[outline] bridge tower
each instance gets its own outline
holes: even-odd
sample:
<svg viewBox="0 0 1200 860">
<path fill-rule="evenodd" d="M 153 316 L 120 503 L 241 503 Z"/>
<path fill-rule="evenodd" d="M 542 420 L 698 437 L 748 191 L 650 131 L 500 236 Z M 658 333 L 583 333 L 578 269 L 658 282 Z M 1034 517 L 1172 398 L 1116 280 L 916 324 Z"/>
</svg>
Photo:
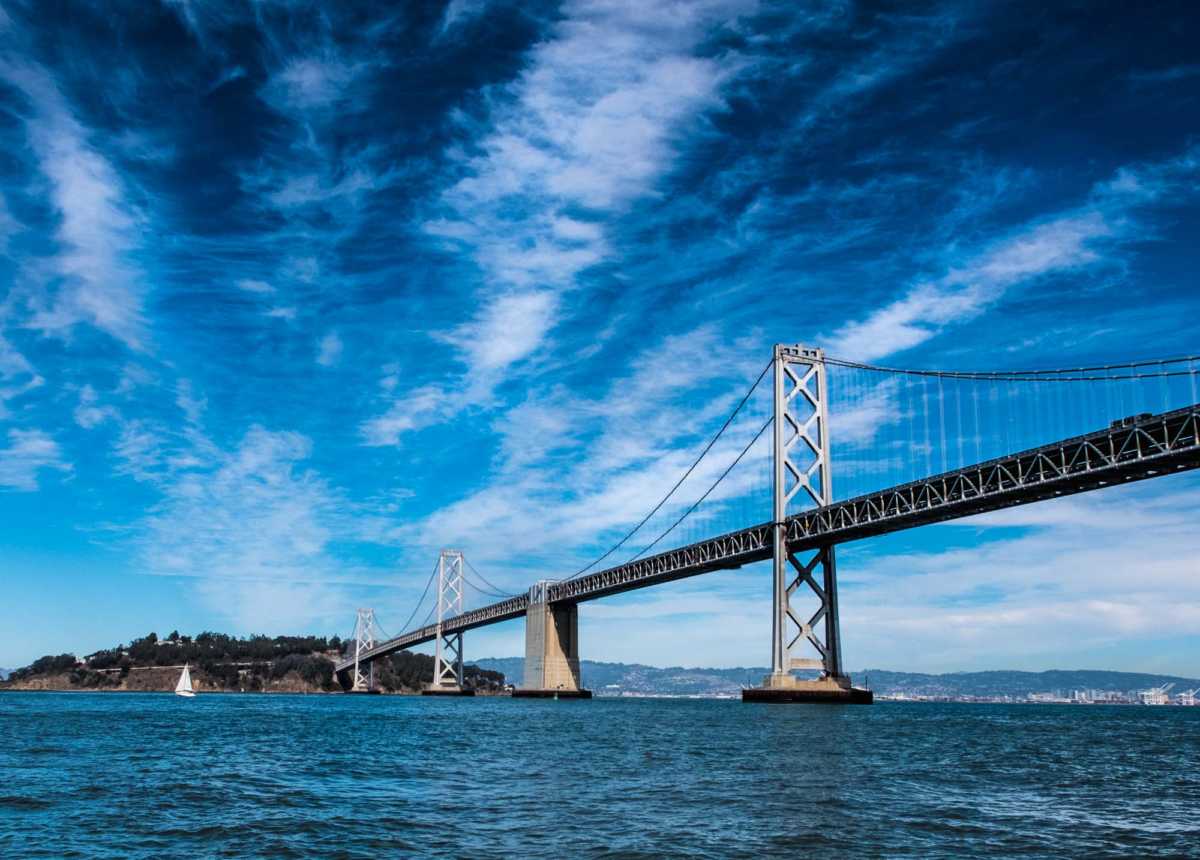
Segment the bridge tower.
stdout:
<svg viewBox="0 0 1200 860">
<path fill-rule="evenodd" d="M 464 583 L 464 560 L 462 551 L 444 548 L 440 553 L 438 565 L 438 584 L 436 608 L 436 639 L 433 681 L 421 692 L 425 695 L 471 696 L 475 691 L 463 687 L 463 635 L 461 631 L 447 632 L 443 629 L 444 620 L 463 613 Z"/>
<path fill-rule="evenodd" d="M 833 502 L 828 415 L 827 370 L 823 350 L 796 345 L 775 345 L 773 361 L 774 393 L 773 450 L 772 666 L 761 687 L 744 690 L 743 701 L 808 702 L 870 702 L 871 693 L 853 688 L 842 664 L 838 608 L 835 554 L 832 544 L 799 554 L 788 547 L 787 524 L 788 506 L 795 498 L 823 507 Z M 791 673 L 796 669 L 820 671 L 817 680 L 801 680 Z"/>
<path fill-rule="evenodd" d="M 373 609 L 359 608 L 356 614 L 353 677 L 351 692 L 365 693 L 374 691 L 374 662 L 361 660 L 362 656 L 376 645 L 376 627 Z M 366 662 L 366 674 L 362 671 Z"/>
</svg>

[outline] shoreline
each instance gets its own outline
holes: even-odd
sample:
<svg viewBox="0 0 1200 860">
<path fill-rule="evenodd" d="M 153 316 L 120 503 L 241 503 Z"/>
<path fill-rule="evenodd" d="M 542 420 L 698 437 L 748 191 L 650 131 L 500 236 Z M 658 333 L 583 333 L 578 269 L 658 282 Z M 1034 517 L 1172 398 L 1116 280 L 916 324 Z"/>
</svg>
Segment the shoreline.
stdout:
<svg viewBox="0 0 1200 860">
<path fill-rule="evenodd" d="M 174 690 L 105 689 L 99 688 L 81 689 L 31 688 L 0 686 L 0 694 L 10 693 L 15 694 L 99 694 L 176 695 Z M 338 696 L 351 694 L 338 690 L 196 690 L 197 697 L 216 695 L 240 696 L 246 695 Z M 380 691 L 372 695 L 388 697 L 422 697 L 422 691 Z M 475 697 L 511 697 L 511 691 L 495 692 L 476 690 Z"/>
</svg>

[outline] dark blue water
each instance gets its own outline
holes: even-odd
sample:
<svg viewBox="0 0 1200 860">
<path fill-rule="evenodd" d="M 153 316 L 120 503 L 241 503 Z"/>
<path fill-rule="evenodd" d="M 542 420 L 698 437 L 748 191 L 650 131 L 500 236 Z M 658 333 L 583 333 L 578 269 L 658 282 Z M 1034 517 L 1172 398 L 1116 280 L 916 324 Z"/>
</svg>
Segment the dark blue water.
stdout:
<svg viewBox="0 0 1200 860">
<path fill-rule="evenodd" d="M 866 707 L 744 705 L 736 701 L 598 700 L 587 702 L 391 697 L 207 695 L 191 701 L 155 694 L 0 694 L 0 857 L 662 857 L 750 857 L 813 852 L 819 856 L 1200 856 L 1200 709 L 1168 708 L 889 704 Z"/>
</svg>

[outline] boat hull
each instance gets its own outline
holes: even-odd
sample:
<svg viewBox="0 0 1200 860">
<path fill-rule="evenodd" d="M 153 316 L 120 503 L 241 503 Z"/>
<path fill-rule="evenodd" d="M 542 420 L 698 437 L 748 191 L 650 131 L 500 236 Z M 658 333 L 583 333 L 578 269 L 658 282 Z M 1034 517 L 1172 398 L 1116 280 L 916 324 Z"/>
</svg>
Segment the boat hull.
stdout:
<svg viewBox="0 0 1200 860">
<path fill-rule="evenodd" d="M 187 698 L 195 697 L 196 694 L 192 691 L 179 691 L 175 691 L 175 695 Z"/>
</svg>

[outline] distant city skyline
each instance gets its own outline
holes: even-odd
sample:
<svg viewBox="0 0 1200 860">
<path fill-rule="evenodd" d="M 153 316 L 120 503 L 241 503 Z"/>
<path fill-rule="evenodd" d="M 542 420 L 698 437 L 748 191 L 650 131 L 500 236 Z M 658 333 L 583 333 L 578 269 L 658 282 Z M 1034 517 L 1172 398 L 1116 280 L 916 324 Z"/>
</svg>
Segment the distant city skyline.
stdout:
<svg viewBox="0 0 1200 860">
<path fill-rule="evenodd" d="M 817 344 L 842 357 L 908 367 L 1029 368 L 1196 354 L 1200 296 L 1195 273 L 1200 184 L 1200 67 L 1194 59 L 1197 12 L 1187 6 L 1050 8 L 944 2 L 919 10 L 842 3 L 817 12 L 755 2 L 510 4 L 460 0 L 377 9 L 352 3 L 161 2 L 122 14 L 88 4 L 0 4 L 0 523 L 0 666 L 14 669 L 45 653 L 96 651 L 153 631 L 348 635 L 358 606 L 374 606 L 384 627 L 396 633 L 417 601 L 440 548 L 453 545 L 504 591 L 572 574 L 639 519 L 697 451 L 779 342 Z M 1181 475 L 903 533 L 838 550 L 846 665 L 917 671 L 1089 668 L 1200 675 L 1200 478 Z M 770 568 L 758 565 L 586 604 L 579 613 L 584 658 L 665 666 L 762 666 L 769 660 Z M 466 634 L 466 659 L 522 655 L 524 628 L 519 620 Z"/>
</svg>

